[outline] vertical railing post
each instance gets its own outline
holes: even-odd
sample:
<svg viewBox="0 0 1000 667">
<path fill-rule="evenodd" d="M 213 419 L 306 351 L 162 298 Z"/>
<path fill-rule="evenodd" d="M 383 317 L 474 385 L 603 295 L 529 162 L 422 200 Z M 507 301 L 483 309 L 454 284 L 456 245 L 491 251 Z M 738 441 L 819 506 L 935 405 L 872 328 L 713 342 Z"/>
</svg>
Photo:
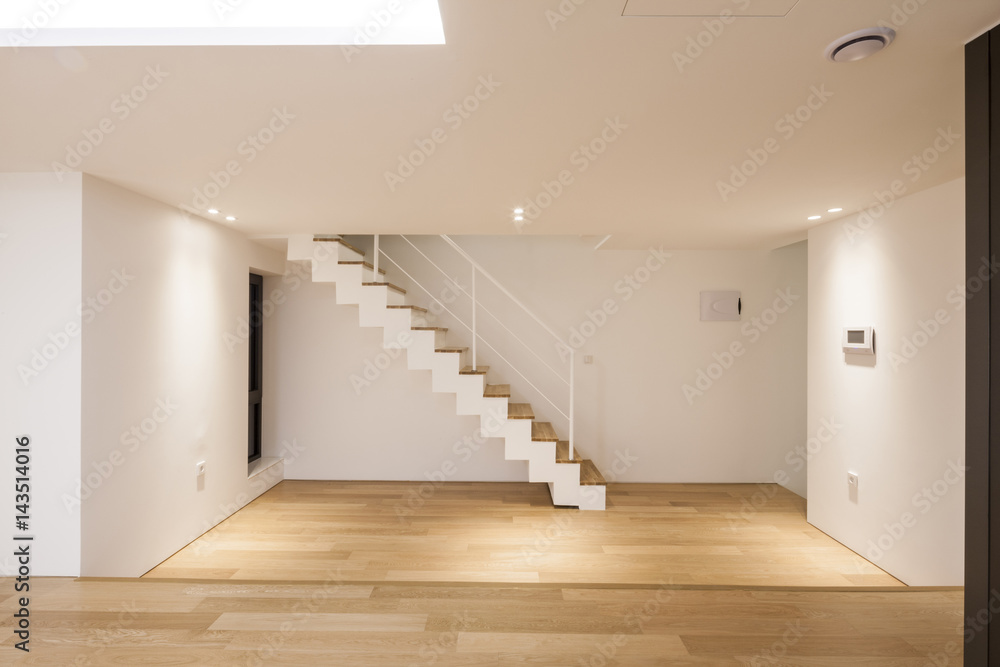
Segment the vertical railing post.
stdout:
<svg viewBox="0 0 1000 667">
<path fill-rule="evenodd" d="M 569 460 L 574 461 L 574 448 L 575 444 L 574 431 L 575 421 L 574 417 L 575 391 L 575 351 L 571 346 L 569 358 L 570 364 L 570 387 L 569 410 Z"/>
<path fill-rule="evenodd" d="M 373 282 L 380 282 L 379 277 L 380 241 L 379 234 L 374 234 L 374 260 L 373 258 L 374 275 Z"/>
<path fill-rule="evenodd" d="M 476 267 L 470 265 L 472 269 L 472 332 L 473 336 L 472 347 L 472 367 L 473 371 L 477 371 L 477 341 L 478 337 L 477 330 L 477 308 L 476 285 Z"/>
</svg>

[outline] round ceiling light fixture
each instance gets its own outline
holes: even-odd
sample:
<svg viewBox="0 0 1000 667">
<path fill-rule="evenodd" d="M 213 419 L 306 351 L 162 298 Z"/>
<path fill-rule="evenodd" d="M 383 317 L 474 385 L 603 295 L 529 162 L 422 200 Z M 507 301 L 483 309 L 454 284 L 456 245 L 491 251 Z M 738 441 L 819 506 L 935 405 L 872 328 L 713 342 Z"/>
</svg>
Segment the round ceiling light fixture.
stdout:
<svg viewBox="0 0 1000 667">
<path fill-rule="evenodd" d="M 853 32 L 838 39 L 829 45 L 825 51 L 825 57 L 834 62 L 851 62 L 863 59 L 875 54 L 889 46 L 895 38 L 896 34 L 892 28 L 876 27 Z"/>
</svg>

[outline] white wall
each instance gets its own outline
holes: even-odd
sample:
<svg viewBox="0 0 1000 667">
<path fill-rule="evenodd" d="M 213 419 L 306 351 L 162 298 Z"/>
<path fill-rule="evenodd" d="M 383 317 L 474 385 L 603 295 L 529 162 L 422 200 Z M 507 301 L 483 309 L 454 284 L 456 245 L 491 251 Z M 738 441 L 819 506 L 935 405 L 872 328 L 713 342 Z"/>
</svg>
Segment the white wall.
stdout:
<svg viewBox="0 0 1000 667">
<path fill-rule="evenodd" d="M 964 345 L 965 325 L 961 285 L 964 281 L 964 178 L 896 201 L 885 211 L 873 210 L 874 216 L 855 216 L 814 228 L 809 234 L 809 300 L 808 433 L 816 439 L 808 470 L 808 520 L 816 526 L 910 585 L 963 585 L 964 475 L 954 470 L 964 463 Z M 875 326 L 877 354 L 874 359 L 845 357 L 840 348 L 843 326 Z M 856 498 L 848 491 L 847 471 L 860 475 Z M 820 430 L 824 419 L 836 422 L 836 432 Z"/>
<path fill-rule="evenodd" d="M 31 436 L 31 465 L 30 530 L 23 534 L 33 535 L 31 574 L 43 576 L 78 576 L 80 572 L 80 507 L 65 508 L 59 498 L 61 490 L 72 485 L 79 475 L 80 455 L 81 345 L 79 308 L 81 301 L 81 175 L 64 175 L 62 182 L 53 174 L 0 174 L 0 280 L 5 286 L 0 304 L 0 352 L 4 360 L 0 383 L 0 432 L 3 456 L 0 460 L 0 515 L 6 544 L 14 530 L 14 493 L 15 437 Z M 12 546 L 0 555 L 0 575 L 11 575 L 17 572 Z"/>
<path fill-rule="evenodd" d="M 280 272 L 284 265 L 281 255 L 251 243 L 243 235 L 214 223 L 187 217 L 173 208 L 91 177 L 83 177 L 83 295 L 104 295 L 107 303 L 89 319 L 84 313 L 82 459 L 83 482 L 82 525 L 82 573 L 87 576 L 140 576 L 264 490 L 267 483 L 247 480 L 247 343 L 239 338 L 241 321 L 247 318 L 248 273 L 253 268 Z M 195 464 L 206 460 L 208 472 L 199 480 Z M 59 495 L 76 492 L 68 484 Z"/>
<path fill-rule="evenodd" d="M 574 330 L 591 333 L 587 320 L 609 300 L 611 313 L 577 351 L 577 446 L 613 479 L 630 482 L 771 482 L 776 476 L 795 492 L 805 494 L 804 462 L 795 467 L 785 459 L 805 438 L 806 251 L 804 242 L 778 251 L 676 252 L 660 269 L 644 273 L 646 263 L 657 267 L 657 259 L 647 251 L 599 250 L 575 237 L 459 237 L 469 252 L 567 340 Z M 341 479 L 423 479 L 455 456 L 452 444 L 475 429 L 477 420 L 454 416 L 454 397 L 431 394 L 429 374 L 409 371 L 401 357 L 356 397 L 350 376 L 362 376 L 366 361 L 382 356 L 380 331 L 358 329 L 356 308 L 334 304 L 334 287 L 306 284 L 292 291 L 290 282 L 272 281 L 268 289 L 281 288 L 287 301 L 266 324 L 267 391 L 272 398 L 264 429 L 272 446 L 296 438 L 307 446 L 299 459 L 287 467 L 288 476 Z M 519 349 L 487 315 L 479 313 L 483 334 L 505 354 L 564 411 L 567 407 L 567 390 L 534 358 Z M 479 280 L 479 296 L 506 323 L 540 349 L 545 362 L 568 375 L 552 338 Z M 538 415 L 551 420 L 562 438 L 569 436 L 566 421 L 493 353 L 480 344 L 479 361 L 491 365 L 490 382 L 511 382 L 516 399 L 530 402 Z M 493 441 L 450 478 L 480 480 L 526 479 L 523 466 L 502 461 L 501 441 Z M 711 289 L 741 289 L 745 316 L 740 323 L 699 322 L 699 291 Z M 434 294 L 450 295 L 443 279 L 397 237 L 384 237 L 384 248 Z M 436 238 L 415 238 L 418 245 L 469 288 L 468 269 Z M 736 342 L 744 351 L 699 395 L 684 396 L 683 385 L 696 386 L 699 370 L 706 372 Z M 384 259 L 391 281 L 409 289 L 414 303 L 429 305 L 431 300 Z M 435 323 L 451 327 L 450 343 L 468 347 L 472 338 L 445 313 Z M 782 314 L 768 313 L 779 291 L 790 290 L 796 301 Z M 468 299 L 461 297 L 451 307 L 460 318 L 468 315 Z M 772 322 L 765 331 L 750 321 L 763 313 Z M 635 290 L 622 281 L 627 274 L 643 286 Z M 595 355 L 593 365 L 583 365 L 582 355 Z"/>
<path fill-rule="evenodd" d="M 446 468 L 450 481 L 520 481 L 528 479 L 525 462 L 503 462 L 502 441 L 466 444 L 464 439 L 476 436 L 479 418 L 455 415 L 455 396 L 430 392 L 430 371 L 408 371 L 405 354 L 392 358 L 382 347 L 382 329 L 359 327 L 357 306 L 337 306 L 334 285 L 312 283 L 306 263 L 290 263 L 287 277 L 265 278 L 265 296 L 277 303 L 272 315 L 265 320 L 264 345 L 264 456 L 284 456 L 286 479 L 380 480 L 425 480 Z M 370 382 L 364 378 L 367 361 L 379 372 L 369 371 Z"/>
</svg>

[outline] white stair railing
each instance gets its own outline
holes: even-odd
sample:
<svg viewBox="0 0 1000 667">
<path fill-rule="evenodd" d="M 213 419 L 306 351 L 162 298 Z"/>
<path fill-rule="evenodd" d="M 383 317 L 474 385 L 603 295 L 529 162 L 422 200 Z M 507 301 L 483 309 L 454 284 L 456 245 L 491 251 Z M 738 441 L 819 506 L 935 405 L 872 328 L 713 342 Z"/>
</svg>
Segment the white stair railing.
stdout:
<svg viewBox="0 0 1000 667">
<path fill-rule="evenodd" d="M 383 256 L 472 334 L 472 368 L 477 369 L 477 344 L 480 340 L 524 380 L 568 422 L 569 461 L 574 460 L 575 442 L 575 350 L 569 345 L 539 317 L 450 237 L 444 234 L 440 237 L 470 265 L 472 278 L 471 293 L 405 236 L 399 236 L 454 285 L 471 299 L 472 305 L 471 326 L 467 324 L 380 247 L 379 238 L 376 234 L 374 239 L 376 276 L 378 272 L 379 256 Z M 544 360 L 535 350 L 478 300 L 476 290 L 477 274 L 480 274 L 494 285 L 513 303 L 545 330 L 569 355 L 569 375 L 568 379 Z M 564 411 L 559 405 L 526 376 L 522 371 L 479 334 L 477 312 L 481 309 L 491 317 L 518 342 L 533 355 L 563 383 L 568 386 L 568 410 Z"/>
</svg>

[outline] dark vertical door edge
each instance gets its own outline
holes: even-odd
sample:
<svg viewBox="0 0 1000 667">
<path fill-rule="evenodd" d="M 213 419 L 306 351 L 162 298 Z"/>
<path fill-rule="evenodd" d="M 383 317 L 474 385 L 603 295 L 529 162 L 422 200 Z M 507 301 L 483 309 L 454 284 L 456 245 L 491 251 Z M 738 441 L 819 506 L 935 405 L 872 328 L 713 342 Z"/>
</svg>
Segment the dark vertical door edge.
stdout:
<svg viewBox="0 0 1000 667">
<path fill-rule="evenodd" d="M 1000 419 L 991 419 L 1000 404 L 1000 395 L 991 394 L 991 386 L 1000 386 L 1000 366 L 991 356 L 992 338 L 1000 334 L 1000 322 L 993 322 L 1000 314 L 1000 290 L 991 290 L 991 283 L 975 276 L 985 260 L 997 254 L 996 244 L 1000 236 L 991 232 L 991 220 L 1000 220 L 991 209 L 1000 199 L 991 195 L 1000 184 L 996 177 L 1000 172 L 991 166 L 991 156 L 1000 157 L 1000 150 L 995 144 L 1000 132 L 990 131 L 1000 127 L 990 110 L 998 108 L 991 99 L 1000 89 L 991 79 L 992 62 L 1000 53 L 991 54 L 992 35 L 988 33 L 968 44 L 966 50 L 966 266 L 968 294 L 966 309 L 966 449 L 965 590 L 964 665 L 990 665 L 990 654 L 1000 656 L 1000 624 L 990 624 L 990 594 L 1000 583 L 1000 564 L 992 566 L 1000 552 L 1000 515 L 1000 508 L 993 507 L 1000 499 L 1000 493 L 993 493 L 993 489 L 1000 481 L 1000 457 L 990 457 L 990 442 L 996 440 Z M 980 286 L 978 292 L 972 293 L 973 286 Z"/>
</svg>

